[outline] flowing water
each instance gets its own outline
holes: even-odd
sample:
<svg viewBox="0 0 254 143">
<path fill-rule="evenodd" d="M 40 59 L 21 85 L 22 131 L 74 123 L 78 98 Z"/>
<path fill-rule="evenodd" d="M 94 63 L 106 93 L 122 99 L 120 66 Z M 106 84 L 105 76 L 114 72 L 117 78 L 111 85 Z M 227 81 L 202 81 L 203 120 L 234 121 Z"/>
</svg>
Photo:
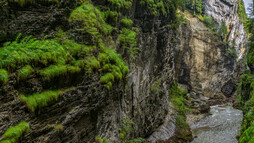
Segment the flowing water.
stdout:
<svg viewBox="0 0 254 143">
<path fill-rule="evenodd" d="M 193 133 L 194 134 L 192 135 L 197 137 L 190 143 L 237 143 L 237 139 L 235 137 L 238 133 L 240 131 L 241 123 L 243 116 L 242 111 L 240 110 L 234 109 L 231 105 L 227 105 L 223 106 L 215 105 L 217 106 L 211 106 L 210 115 L 202 119 L 198 122 L 190 126 Z"/>
</svg>

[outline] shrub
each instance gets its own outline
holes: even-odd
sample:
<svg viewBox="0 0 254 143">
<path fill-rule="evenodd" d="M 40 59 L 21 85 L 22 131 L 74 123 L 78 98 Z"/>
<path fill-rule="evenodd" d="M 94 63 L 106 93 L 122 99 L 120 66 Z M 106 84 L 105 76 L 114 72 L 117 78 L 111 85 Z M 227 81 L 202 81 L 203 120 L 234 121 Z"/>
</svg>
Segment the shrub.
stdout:
<svg viewBox="0 0 254 143">
<path fill-rule="evenodd" d="M 20 137 L 25 133 L 29 132 L 30 128 L 29 124 L 26 122 L 23 121 L 21 122 L 17 125 L 13 127 L 8 128 L 2 136 L 1 139 L 2 137 L 2 141 L 0 141 L 2 143 L 10 143 L 17 142 Z"/>
<path fill-rule="evenodd" d="M 38 93 L 29 96 L 21 95 L 20 96 L 21 101 L 25 103 L 28 109 L 32 112 L 34 112 L 38 107 L 39 109 L 43 107 L 48 106 L 48 104 L 54 102 L 58 100 L 60 95 L 62 95 L 62 92 L 58 90 L 56 91 L 45 91 L 39 94 L 36 94 Z"/>
<path fill-rule="evenodd" d="M 8 77 L 8 72 L 4 69 L 0 69 L 0 83 L 2 84 L 7 82 L 9 78 Z"/>
</svg>

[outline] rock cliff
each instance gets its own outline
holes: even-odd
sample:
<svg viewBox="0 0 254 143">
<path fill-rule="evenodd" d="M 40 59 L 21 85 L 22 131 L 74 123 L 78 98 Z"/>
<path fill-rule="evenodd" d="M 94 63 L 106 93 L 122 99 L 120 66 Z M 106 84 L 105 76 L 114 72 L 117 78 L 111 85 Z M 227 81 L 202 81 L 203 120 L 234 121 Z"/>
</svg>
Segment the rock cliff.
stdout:
<svg viewBox="0 0 254 143">
<path fill-rule="evenodd" d="M 0 92 L 0 134 L 1 136 L 8 127 L 15 125 L 24 120 L 30 123 L 31 128 L 30 132 L 23 137 L 21 142 L 94 142 L 97 135 L 108 138 L 111 142 L 115 142 L 119 140 L 119 129 L 121 126 L 121 121 L 125 119 L 129 119 L 136 123 L 133 133 L 128 136 L 134 137 L 140 137 L 147 138 L 150 142 L 163 141 L 169 141 L 173 138 L 179 138 L 179 128 L 176 127 L 175 123 L 177 111 L 168 99 L 170 87 L 175 79 L 189 92 L 191 97 L 198 100 L 203 99 L 202 104 L 207 100 L 204 96 L 211 98 L 220 98 L 224 96 L 223 93 L 227 96 L 231 96 L 235 90 L 234 82 L 232 82 L 234 71 L 236 67 L 236 61 L 233 56 L 227 53 L 225 47 L 220 38 L 204 25 L 205 24 L 187 12 L 183 13 L 189 22 L 180 26 L 177 30 L 169 26 L 171 24 L 171 17 L 155 16 L 148 12 L 147 8 L 140 4 L 140 0 L 134 0 L 132 6 L 129 11 L 125 11 L 127 17 L 133 20 L 134 26 L 138 28 L 137 44 L 139 52 L 135 60 L 125 55 L 121 48 L 116 44 L 117 51 L 122 54 L 130 69 L 127 80 L 119 82 L 113 85 L 111 90 L 109 91 L 102 86 L 99 81 L 100 73 L 93 73 L 89 78 L 84 74 L 59 78 L 49 83 L 45 82 L 37 75 L 32 75 L 23 83 L 19 83 L 15 78 L 17 72 L 10 75 L 10 79 Z M 5 42 L 14 40 L 18 33 L 22 33 L 25 36 L 32 35 L 38 38 L 42 38 L 47 35 L 51 39 L 60 28 L 66 31 L 78 26 L 68 23 L 70 12 L 80 4 L 69 0 L 66 1 L 61 1 L 60 4 L 41 2 L 23 6 L 13 3 L 1 8 L 0 22 L 0 41 L 2 45 Z M 244 47 L 246 36 L 242 25 L 237 15 L 237 1 L 209 0 L 205 2 L 205 13 L 214 19 L 220 24 L 223 20 L 229 25 L 230 33 L 227 40 L 235 40 L 239 59 L 244 52 Z M 35 113 L 29 113 L 25 106 L 19 99 L 19 94 L 25 92 L 39 92 L 49 89 L 55 89 L 60 87 L 72 87 L 69 91 L 64 92 L 59 101 Z M 84 40 L 85 36 L 79 33 L 74 33 L 74 39 L 80 42 Z M 61 124 L 64 128 L 62 132 L 58 132 L 54 131 L 54 125 Z M 100 1 L 92 0 L 93 5 L 97 6 L 106 5 L 106 1 Z M 156 91 L 150 90 L 156 85 Z M 195 105 L 200 106 L 200 100 Z"/>
</svg>

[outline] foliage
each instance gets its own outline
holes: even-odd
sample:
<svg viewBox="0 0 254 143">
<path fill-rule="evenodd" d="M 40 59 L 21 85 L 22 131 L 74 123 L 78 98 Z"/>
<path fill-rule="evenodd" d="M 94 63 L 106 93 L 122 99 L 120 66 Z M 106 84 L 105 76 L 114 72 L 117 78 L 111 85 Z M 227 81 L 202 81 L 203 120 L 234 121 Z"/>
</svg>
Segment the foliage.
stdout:
<svg viewBox="0 0 254 143">
<path fill-rule="evenodd" d="M 187 96 L 187 92 L 179 88 L 176 82 L 174 82 L 169 92 L 169 99 L 176 108 L 178 113 L 177 114 L 176 125 L 180 126 L 181 127 L 186 127 L 188 125 L 185 121 L 185 116 L 186 112 L 190 110 L 186 105 L 188 97 Z"/>
<path fill-rule="evenodd" d="M 96 142 L 99 143 L 109 143 L 107 139 L 106 138 L 102 138 L 99 136 L 96 137 Z"/>
<path fill-rule="evenodd" d="M 242 0 L 238 0 L 238 15 L 242 23 L 245 23 L 248 18 L 248 17 L 245 10 L 244 1 Z"/>
<path fill-rule="evenodd" d="M 126 27 L 130 27 L 133 23 L 133 21 L 132 20 L 127 18 L 123 18 L 121 21 L 121 24 L 125 26 Z"/>
<path fill-rule="evenodd" d="M 226 52 L 232 56 L 235 58 L 233 59 L 237 59 L 237 52 L 235 48 L 233 47 L 229 50 L 230 49 L 226 49 Z"/>
<path fill-rule="evenodd" d="M 192 10 L 193 10 L 194 15 L 197 14 L 201 14 L 199 15 L 203 14 L 203 0 L 185 0 L 186 6 L 188 8 Z"/>
<path fill-rule="evenodd" d="M 223 37 L 223 40 L 228 34 L 228 30 L 225 22 L 222 22 L 219 29 L 219 35 Z"/>
<path fill-rule="evenodd" d="M 58 90 L 56 91 L 45 91 L 39 94 L 35 93 L 35 94 L 29 96 L 21 95 L 20 96 L 21 101 L 25 103 L 28 109 L 32 112 L 33 112 L 37 109 L 41 109 L 43 107 L 48 106 L 48 104 L 53 103 L 51 102 L 57 101 L 62 94 L 62 92 Z"/>
<path fill-rule="evenodd" d="M 175 1 L 169 0 L 140 0 L 140 4 L 146 6 L 151 14 L 154 15 L 159 15 L 170 16 L 174 19 L 175 17 L 177 8 L 183 8 L 184 6 L 184 0 L 173 0 Z"/>
<path fill-rule="evenodd" d="M 0 69 L 0 84 L 2 84 L 7 82 L 9 78 L 8 77 L 8 72 L 4 69 Z"/>
<path fill-rule="evenodd" d="M 111 3 L 111 4 L 114 8 L 119 9 L 123 8 L 128 9 L 132 6 L 132 1 L 134 0 L 106 0 Z"/>
<path fill-rule="evenodd" d="M 127 49 L 128 52 L 133 59 L 135 59 L 137 54 L 137 51 L 140 49 L 138 48 L 137 47 L 136 38 L 137 34 L 137 31 L 132 30 L 125 28 L 124 29 L 123 27 L 122 32 L 123 33 L 119 34 L 120 43 L 121 47 Z"/>
<path fill-rule="evenodd" d="M 132 140 L 128 140 L 128 138 L 127 138 L 130 133 L 133 132 L 134 128 L 133 130 L 133 126 L 135 126 L 135 123 L 131 120 L 127 119 L 123 119 L 125 120 L 122 120 L 121 125 L 120 124 L 121 128 L 119 128 L 120 133 L 119 136 L 120 134 L 121 143 L 142 143 L 146 142 L 146 140 L 142 138 L 137 138 Z"/>
<path fill-rule="evenodd" d="M 34 72 L 34 69 L 29 65 L 28 65 L 24 67 L 18 71 L 18 79 L 20 79 L 24 80 L 25 79 Z"/>
<path fill-rule="evenodd" d="M 239 85 L 241 92 L 238 98 L 240 101 L 244 115 L 244 119 L 242 123 L 241 134 L 239 141 L 239 143 L 245 143 L 252 142 L 254 139 L 254 117 L 254 81 L 253 76 L 248 74 L 244 74 L 242 77 L 242 80 L 240 85 Z"/>
<path fill-rule="evenodd" d="M 212 18 L 212 17 L 204 15 L 204 22 L 208 27 L 212 27 L 212 21 L 213 23 Z"/>
<path fill-rule="evenodd" d="M 8 128 L 2 136 L 1 139 L 2 137 L 2 141 L 0 141 L 0 143 L 12 143 L 17 142 L 20 137 L 25 133 L 29 132 L 30 128 L 29 124 L 27 122 L 23 121 L 22 120 L 19 124 L 13 127 Z"/>
<path fill-rule="evenodd" d="M 78 29 L 84 31 L 85 31 L 90 34 L 98 41 L 98 39 L 102 37 L 102 35 L 110 35 L 113 29 L 112 26 L 111 26 L 104 21 L 104 14 L 97 8 L 93 6 L 94 5 L 87 1 L 85 1 L 81 6 L 77 8 L 73 11 L 72 12 L 69 19 L 70 22 L 75 22 L 79 21 L 83 23 L 83 29 Z M 119 1 L 117 0 L 111 0 L 114 1 Z"/>
</svg>

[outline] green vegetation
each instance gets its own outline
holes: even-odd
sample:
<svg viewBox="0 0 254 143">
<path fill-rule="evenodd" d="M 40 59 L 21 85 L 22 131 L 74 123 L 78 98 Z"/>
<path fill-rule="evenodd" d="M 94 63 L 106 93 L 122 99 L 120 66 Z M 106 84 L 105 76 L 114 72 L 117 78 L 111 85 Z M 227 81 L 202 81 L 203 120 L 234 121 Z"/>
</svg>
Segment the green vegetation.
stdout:
<svg viewBox="0 0 254 143">
<path fill-rule="evenodd" d="M 203 20 L 205 24 L 209 27 L 212 27 L 212 21 L 213 23 L 212 17 L 204 15 L 204 19 Z"/>
<path fill-rule="evenodd" d="M 244 1 L 242 0 L 238 0 L 238 15 L 242 23 L 245 24 L 246 20 L 247 22 L 248 16 L 249 15 L 247 15 L 245 10 Z"/>
<path fill-rule="evenodd" d="M 79 21 L 83 23 L 83 29 L 78 29 L 84 31 L 85 31 L 91 35 L 98 41 L 99 38 L 102 38 L 102 35 L 110 35 L 113 29 L 113 27 L 106 23 L 104 18 L 105 18 L 103 13 L 97 8 L 93 6 L 94 5 L 87 1 L 85 1 L 82 5 L 74 10 L 71 14 L 69 20 L 71 22 L 75 22 Z M 114 1 L 121 1 L 119 0 L 111 0 Z"/>
<path fill-rule="evenodd" d="M 135 124 L 132 120 L 127 119 L 123 119 L 125 120 L 122 120 L 120 125 L 119 132 L 120 141 L 116 143 L 146 143 L 147 141 L 146 139 L 139 137 L 140 138 L 130 139 L 129 138 L 128 136 L 132 133 L 134 129 L 132 128 L 136 125 Z M 97 143 L 109 143 L 108 139 L 107 138 L 103 138 L 99 136 L 97 136 L 96 139 Z"/>
<path fill-rule="evenodd" d="M 9 78 L 8 77 L 8 72 L 4 69 L 0 69 L 0 84 L 3 84 L 7 82 Z"/>
<path fill-rule="evenodd" d="M 192 10 L 195 16 L 197 13 L 198 15 L 202 15 L 203 13 L 203 0 L 185 0 L 186 6 L 188 8 Z"/>
<path fill-rule="evenodd" d="M 186 112 L 191 110 L 187 107 L 187 104 L 186 106 L 188 100 L 187 93 L 188 92 L 184 91 L 178 87 L 177 83 L 175 82 L 172 86 L 169 93 L 169 99 L 176 108 L 178 113 L 177 114 L 176 125 L 181 126 L 179 127 L 184 127 L 188 126 L 188 125 L 185 120 L 185 114 L 188 113 Z"/>
<path fill-rule="evenodd" d="M 121 21 L 121 24 L 125 26 L 126 27 L 130 27 L 133 23 L 133 21 L 132 20 L 127 18 L 123 18 Z"/>
<path fill-rule="evenodd" d="M 172 16 L 173 20 L 175 17 L 177 8 L 183 8 L 184 6 L 184 0 L 173 0 L 175 1 L 169 0 L 140 0 L 140 4 L 143 5 L 148 8 L 149 12 L 153 15 L 162 15 L 166 16 L 167 15 Z"/>
<path fill-rule="evenodd" d="M 132 1 L 134 0 L 108 0 L 106 1 L 110 2 L 113 7 L 117 9 L 123 8 L 128 9 L 132 6 Z"/>
<path fill-rule="evenodd" d="M 21 122 L 17 125 L 13 127 L 8 128 L 2 136 L 1 138 L 2 140 L 1 139 L 0 143 L 13 143 L 18 142 L 19 138 L 24 134 L 28 132 L 29 132 L 30 128 L 29 124 L 26 122 L 23 121 Z"/>
<path fill-rule="evenodd" d="M 102 138 L 99 136 L 96 137 L 96 142 L 99 143 L 109 143 L 107 139 L 106 138 Z"/>
<path fill-rule="evenodd" d="M 34 69 L 29 65 L 28 65 L 24 67 L 18 71 L 18 79 L 25 79 L 34 72 Z"/>
<path fill-rule="evenodd" d="M 239 141 L 239 143 L 246 143 L 250 142 L 251 143 L 254 139 L 254 117 L 254 81 L 253 76 L 248 74 L 244 74 L 242 78 L 242 80 L 239 86 L 243 92 L 240 92 L 242 93 L 238 95 L 238 99 L 240 102 L 244 115 L 244 119 L 242 123 L 241 134 Z"/>
<path fill-rule="evenodd" d="M 219 29 L 219 32 L 218 32 L 221 37 L 223 37 L 224 40 L 228 34 L 228 30 L 225 22 L 222 22 Z"/>
<path fill-rule="evenodd" d="M 135 31 L 125 28 L 124 29 L 123 27 L 122 32 L 123 33 L 119 34 L 120 43 L 121 47 L 127 49 L 128 54 L 134 59 L 136 58 L 137 52 L 139 49 L 138 47 L 137 49 L 136 39 L 137 31 Z"/>
<path fill-rule="evenodd" d="M 36 94 L 38 93 L 29 96 L 21 95 L 20 96 L 21 101 L 25 103 L 28 109 L 32 112 L 33 112 L 37 109 L 41 109 L 42 107 L 49 106 L 47 105 L 53 102 L 58 101 L 60 95 L 61 97 L 62 93 L 62 92 L 58 90 L 59 91 L 45 91 L 39 94 Z"/>
</svg>

